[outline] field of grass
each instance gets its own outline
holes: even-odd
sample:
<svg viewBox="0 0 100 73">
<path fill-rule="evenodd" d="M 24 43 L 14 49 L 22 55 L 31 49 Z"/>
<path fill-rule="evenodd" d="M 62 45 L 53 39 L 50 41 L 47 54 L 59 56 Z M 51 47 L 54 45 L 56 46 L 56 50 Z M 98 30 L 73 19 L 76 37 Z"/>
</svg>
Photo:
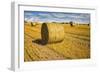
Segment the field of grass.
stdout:
<svg viewBox="0 0 100 73">
<path fill-rule="evenodd" d="M 66 24 L 61 24 L 64 28 L 65 33 L 65 37 L 63 41 L 62 42 L 49 44 L 49 43 L 45 45 L 41 44 L 41 24 L 36 25 L 32 26 L 31 25 L 27 23 L 27 25 L 25 22 L 24 26 L 25 24 L 24 29 L 24 60 L 25 62 L 30 61 L 38 61 L 53 60 L 63 60 L 67 59 L 65 60 L 69 59 L 67 60 L 74 59 L 86 59 L 90 58 L 90 26 L 86 25 L 76 25 L 72 27 L 70 25 Z"/>
</svg>

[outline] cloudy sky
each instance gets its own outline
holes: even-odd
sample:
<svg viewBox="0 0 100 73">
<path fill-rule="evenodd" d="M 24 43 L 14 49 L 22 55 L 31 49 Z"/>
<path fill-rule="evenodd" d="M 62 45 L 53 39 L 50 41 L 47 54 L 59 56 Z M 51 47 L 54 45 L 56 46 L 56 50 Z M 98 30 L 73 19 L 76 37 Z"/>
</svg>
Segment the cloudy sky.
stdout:
<svg viewBox="0 0 100 73">
<path fill-rule="evenodd" d="M 90 23 L 90 14 L 84 13 L 70 13 L 56 12 L 47 12 L 33 11 L 24 11 L 24 20 L 28 21 L 32 21 L 35 22 L 33 21 L 44 22 L 67 22 L 72 21 L 78 23 L 76 22 L 81 23 Z"/>
</svg>

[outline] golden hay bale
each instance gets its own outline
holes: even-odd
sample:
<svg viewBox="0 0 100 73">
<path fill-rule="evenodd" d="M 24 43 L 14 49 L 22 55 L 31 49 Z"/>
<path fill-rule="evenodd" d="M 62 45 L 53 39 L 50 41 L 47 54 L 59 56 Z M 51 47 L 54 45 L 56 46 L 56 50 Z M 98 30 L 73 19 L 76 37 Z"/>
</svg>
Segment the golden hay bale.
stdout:
<svg viewBox="0 0 100 73">
<path fill-rule="evenodd" d="M 47 23 L 43 23 L 41 29 L 41 36 L 44 43 L 49 43 L 60 42 L 64 40 L 64 28 L 61 24 Z"/>
</svg>

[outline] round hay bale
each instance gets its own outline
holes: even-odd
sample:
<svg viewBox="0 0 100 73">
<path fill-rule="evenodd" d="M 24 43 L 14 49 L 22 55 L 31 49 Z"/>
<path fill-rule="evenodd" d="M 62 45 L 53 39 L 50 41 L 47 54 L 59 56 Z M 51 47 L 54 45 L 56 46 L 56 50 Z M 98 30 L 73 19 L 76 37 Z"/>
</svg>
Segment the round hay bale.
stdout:
<svg viewBox="0 0 100 73">
<path fill-rule="evenodd" d="M 61 24 L 47 23 L 43 23 L 41 29 L 41 36 L 44 44 L 49 43 L 51 43 L 60 42 L 64 40 L 64 28 Z"/>
</svg>

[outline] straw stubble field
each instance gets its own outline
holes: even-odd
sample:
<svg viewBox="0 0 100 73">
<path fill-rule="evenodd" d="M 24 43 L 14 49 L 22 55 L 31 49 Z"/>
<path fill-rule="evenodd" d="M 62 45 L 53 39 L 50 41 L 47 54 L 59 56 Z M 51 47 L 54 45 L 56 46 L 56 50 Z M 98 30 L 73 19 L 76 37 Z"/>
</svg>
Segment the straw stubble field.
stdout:
<svg viewBox="0 0 100 73">
<path fill-rule="evenodd" d="M 42 25 L 41 23 L 37 25 L 31 26 L 30 24 L 26 23 L 24 25 L 24 60 L 25 62 L 30 61 L 39 61 L 54 60 L 63 60 L 67 59 L 65 60 L 76 59 L 86 59 L 90 58 L 90 26 L 86 25 L 76 25 L 73 27 L 72 27 L 68 24 L 59 24 L 57 25 L 62 25 L 64 27 L 64 31 L 65 35 L 64 36 L 64 40 L 60 42 L 52 43 L 42 44 L 41 35 L 41 25 Z M 49 23 L 53 25 L 55 23 Z M 55 24 L 57 24 L 56 22 Z"/>
</svg>

